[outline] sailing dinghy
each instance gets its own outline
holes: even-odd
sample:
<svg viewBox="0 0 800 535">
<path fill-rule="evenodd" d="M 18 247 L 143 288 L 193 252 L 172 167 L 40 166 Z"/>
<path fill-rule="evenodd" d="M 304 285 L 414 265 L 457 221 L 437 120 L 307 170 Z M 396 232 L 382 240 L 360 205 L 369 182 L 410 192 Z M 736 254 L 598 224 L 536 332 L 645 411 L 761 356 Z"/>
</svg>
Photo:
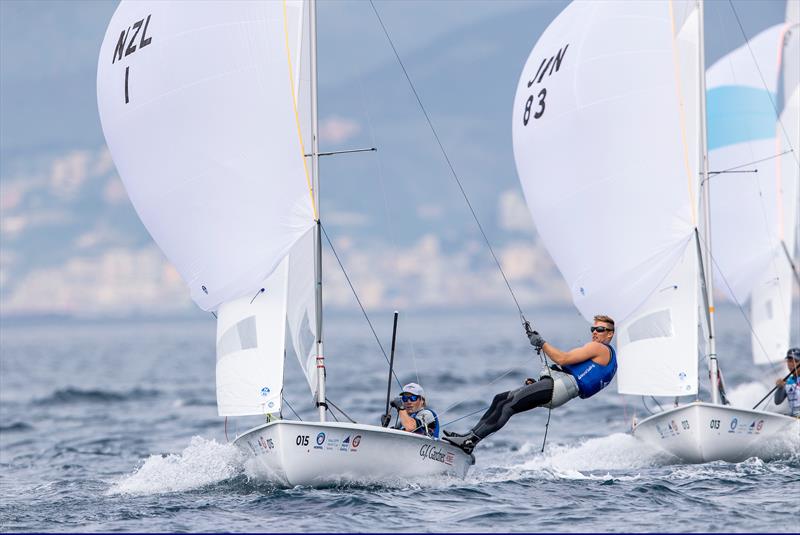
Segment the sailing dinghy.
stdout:
<svg viewBox="0 0 800 535">
<path fill-rule="evenodd" d="M 569 285 L 573 301 L 585 318 L 606 313 L 617 320 L 618 389 L 621 394 L 676 397 L 693 396 L 695 401 L 649 416 L 634 426 L 633 435 L 690 463 L 718 460 L 737 462 L 752 456 L 768 459 L 795 451 L 800 441 L 800 420 L 785 415 L 724 405 L 720 395 L 714 319 L 710 213 L 702 1 L 674 0 L 666 2 L 572 2 L 548 27 L 531 52 L 520 78 L 513 109 L 513 144 L 515 159 L 526 201 L 543 242 Z M 793 137 L 778 129 L 783 143 L 797 149 L 797 76 L 788 91 L 782 118 Z M 703 357 L 708 361 L 710 401 L 698 399 L 699 323 L 704 331 Z M 797 192 L 797 157 L 783 158 L 784 180 L 795 184 L 788 190 Z"/>
<path fill-rule="evenodd" d="M 316 77 L 315 1 L 122 1 L 111 19 L 100 52 L 97 79 L 98 108 L 107 143 L 131 201 L 150 234 L 186 282 L 198 307 L 217 314 L 216 377 L 219 416 L 265 415 L 268 422 L 244 433 L 233 442 L 247 455 L 250 472 L 260 479 L 286 485 L 325 485 L 343 482 L 367 482 L 446 474 L 464 477 L 475 458 L 452 445 L 420 435 L 364 424 L 328 422 L 322 328 L 322 287 Z M 319 422 L 289 421 L 281 418 L 286 330 L 318 407 Z"/>
</svg>

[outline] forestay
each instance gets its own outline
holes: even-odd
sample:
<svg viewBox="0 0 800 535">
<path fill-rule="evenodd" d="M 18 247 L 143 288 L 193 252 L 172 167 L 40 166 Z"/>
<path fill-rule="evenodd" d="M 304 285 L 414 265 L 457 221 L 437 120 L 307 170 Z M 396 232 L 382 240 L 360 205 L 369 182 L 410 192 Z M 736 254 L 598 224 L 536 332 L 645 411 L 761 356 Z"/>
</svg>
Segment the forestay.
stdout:
<svg viewBox="0 0 800 535">
<path fill-rule="evenodd" d="M 193 300 L 204 310 L 215 310 L 221 303 L 252 293 L 287 255 L 295 242 L 313 225 L 312 206 L 292 86 L 299 96 L 302 3 L 283 2 L 179 2 L 141 1 L 122 2 L 112 18 L 100 52 L 97 80 L 98 105 L 104 133 L 116 166 L 133 204 L 151 235 L 188 284 Z M 289 57 L 296 56 L 291 71 Z"/>
<path fill-rule="evenodd" d="M 694 233 L 697 223 L 699 168 L 699 110 L 698 17 L 694 1 L 628 2 L 573 2 L 546 30 L 533 49 L 521 76 L 513 109 L 513 140 L 516 165 L 528 205 L 541 237 L 570 288 L 575 305 L 587 319 L 600 312 L 614 317 L 618 322 L 619 368 L 619 392 L 667 395 L 691 394 L 697 391 L 697 327 L 698 269 Z"/>
<path fill-rule="evenodd" d="M 712 241 L 715 261 L 723 278 L 717 286 L 728 291 L 742 305 L 750 298 L 753 358 L 756 363 L 780 362 L 788 349 L 791 321 L 792 272 L 783 247 L 784 243 L 791 255 L 794 251 L 797 212 L 798 180 L 796 155 L 791 153 L 775 158 L 779 154 L 797 145 L 797 50 L 797 29 L 781 24 L 767 29 L 714 64 L 707 72 L 708 134 L 710 171 L 735 169 L 746 172 L 721 174 L 711 178 L 712 212 Z M 778 91 L 779 77 L 790 86 Z M 783 128 L 777 120 L 781 108 Z M 785 135 L 794 132 L 794 143 Z"/>
</svg>

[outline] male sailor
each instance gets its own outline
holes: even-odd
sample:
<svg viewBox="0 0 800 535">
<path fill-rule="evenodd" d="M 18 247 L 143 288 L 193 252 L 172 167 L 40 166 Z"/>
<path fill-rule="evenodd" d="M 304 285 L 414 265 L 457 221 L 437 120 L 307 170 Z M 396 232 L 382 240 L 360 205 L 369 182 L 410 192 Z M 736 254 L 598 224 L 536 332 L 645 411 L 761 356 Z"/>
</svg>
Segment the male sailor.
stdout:
<svg viewBox="0 0 800 535">
<path fill-rule="evenodd" d="M 530 341 L 537 351 L 542 351 L 560 367 L 551 370 L 543 369 L 539 380 L 527 379 L 524 386 L 495 396 L 489 408 L 474 427 L 463 435 L 444 430 L 444 439 L 470 453 L 478 442 L 503 427 L 513 415 L 541 406 L 558 407 L 575 397 L 589 398 L 610 384 L 617 370 L 615 350 L 610 344 L 614 334 L 614 319 L 604 315 L 596 315 L 590 330 L 592 340 L 585 345 L 566 351 L 562 351 L 544 340 L 538 332 L 526 329 Z"/>
<path fill-rule="evenodd" d="M 395 428 L 405 430 L 409 432 L 426 435 L 438 439 L 440 427 L 438 417 L 434 411 L 427 406 L 424 389 L 418 383 L 410 383 L 404 386 L 400 395 L 392 400 L 391 405 L 398 413 L 398 422 Z"/>
<path fill-rule="evenodd" d="M 800 375 L 800 347 L 795 347 L 789 349 L 785 358 L 788 370 L 790 374 L 786 380 L 780 378 L 776 382 L 777 388 L 774 395 L 774 402 L 777 406 L 787 399 L 791 416 L 800 417 L 800 385 L 798 379 Z"/>
</svg>

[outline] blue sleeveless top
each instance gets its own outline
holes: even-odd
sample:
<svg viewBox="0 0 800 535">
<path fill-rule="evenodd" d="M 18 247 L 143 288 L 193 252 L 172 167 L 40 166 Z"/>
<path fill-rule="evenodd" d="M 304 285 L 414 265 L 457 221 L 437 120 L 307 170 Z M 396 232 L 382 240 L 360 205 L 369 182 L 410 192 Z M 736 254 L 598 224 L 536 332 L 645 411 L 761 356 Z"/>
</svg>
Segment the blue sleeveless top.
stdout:
<svg viewBox="0 0 800 535">
<path fill-rule="evenodd" d="M 583 399 L 589 398 L 610 384 L 617 371 L 617 364 L 614 348 L 607 344 L 602 344 L 609 348 L 611 356 L 608 364 L 604 366 L 590 359 L 586 361 L 575 364 L 561 366 L 565 371 L 575 377 L 579 391 L 579 397 Z"/>
</svg>

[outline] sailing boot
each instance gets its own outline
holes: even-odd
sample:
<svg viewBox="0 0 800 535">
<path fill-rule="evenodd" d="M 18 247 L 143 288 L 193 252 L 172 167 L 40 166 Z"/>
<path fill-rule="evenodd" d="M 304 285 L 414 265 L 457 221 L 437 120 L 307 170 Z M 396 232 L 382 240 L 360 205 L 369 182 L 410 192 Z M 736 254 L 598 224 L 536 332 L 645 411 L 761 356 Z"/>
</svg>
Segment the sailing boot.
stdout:
<svg viewBox="0 0 800 535">
<path fill-rule="evenodd" d="M 470 454 L 481 438 L 472 432 L 471 430 L 464 434 L 460 434 L 444 430 L 444 440 L 462 449 L 466 453 Z"/>
</svg>

